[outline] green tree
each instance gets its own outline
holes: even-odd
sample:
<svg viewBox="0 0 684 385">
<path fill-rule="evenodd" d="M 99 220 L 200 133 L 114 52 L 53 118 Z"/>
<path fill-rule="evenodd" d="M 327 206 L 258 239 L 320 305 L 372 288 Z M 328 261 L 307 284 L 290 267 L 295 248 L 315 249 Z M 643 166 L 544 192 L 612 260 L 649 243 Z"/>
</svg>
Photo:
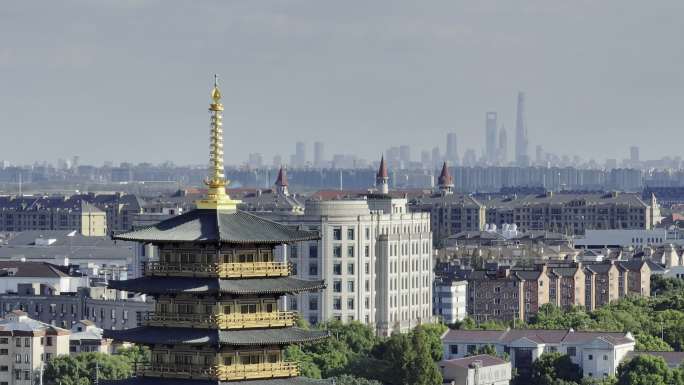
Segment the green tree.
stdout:
<svg viewBox="0 0 684 385">
<path fill-rule="evenodd" d="M 82 353 L 72 356 L 58 356 L 48 362 L 43 377 L 47 384 L 52 385 L 90 385 L 93 379 L 97 377 L 101 380 L 113 380 L 129 378 L 132 374 L 132 366 L 126 357 L 118 355 L 111 355 L 100 353 Z"/>
<path fill-rule="evenodd" d="M 116 354 L 117 354 L 126 359 L 133 365 L 140 364 L 148 364 L 151 360 L 151 352 L 148 346 L 137 345 L 132 347 L 119 349 Z"/>
<path fill-rule="evenodd" d="M 299 345 L 290 345 L 284 349 L 284 354 L 285 360 L 299 363 L 300 374 L 305 377 L 314 378 L 318 379 L 322 377 L 321 371 L 314 361 L 313 355 L 305 353 Z"/>
<path fill-rule="evenodd" d="M 442 376 L 432 356 L 429 339 L 427 333 L 421 328 L 416 328 L 411 333 L 410 338 L 414 352 L 412 355 L 413 359 L 408 366 L 408 372 L 405 378 L 409 380 L 403 383 L 409 385 L 442 385 Z"/>
<path fill-rule="evenodd" d="M 649 334 L 644 333 L 640 333 L 635 335 L 636 343 L 635 350 L 640 351 L 673 351 L 673 348 L 669 344 L 660 338 Z"/>
<path fill-rule="evenodd" d="M 443 348 L 441 340 L 441 336 L 449 329 L 446 325 L 439 323 L 433 324 L 423 324 L 416 327 L 416 329 L 420 329 L 425 332 L 427 340 L 431 353 L 432 359 L 435 361 L 441 361 L 443 358 Z"/>
<path fill-rule="evenodd" d="M 535 385 L 556 385 L 559 383 L 553 381 L 560 380 L 577 383 L 581 381 L 582 377 L 582 369 L 571 361 L 570 357 L 557 352 L 552 353 L 544 353 L 536 360 L 532 364 L 530 379 L 530 384 Z"/>
<path fill-rule="evenodd" d="M 682 385 L 682 377 L 681 372 L 678 368 L 673 370 L 669 368 L 663 358 L 655 356 L 643 355 L 639 355 L 622 364 L 618 368 L 617 385 Z"/>
</svg>

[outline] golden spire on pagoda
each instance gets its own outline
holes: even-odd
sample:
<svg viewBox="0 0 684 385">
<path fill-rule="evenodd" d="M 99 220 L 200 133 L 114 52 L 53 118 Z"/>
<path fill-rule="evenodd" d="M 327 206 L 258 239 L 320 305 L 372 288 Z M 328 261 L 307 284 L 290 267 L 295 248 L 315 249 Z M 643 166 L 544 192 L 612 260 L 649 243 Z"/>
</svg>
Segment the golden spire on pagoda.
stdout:
<svg viewBox="0 0 684 385">
<path fill-rule="evenodd" d="M 223 128 L 222 117 L 223 106 L 220 101 L 221 99 L 221 93 L 218 84 L 218 76 L 214 74 L 214 85 L 211 91 L 212 102 L 209 107 L 211 118 L 209 169 L 209 174 L 205 182 L 208 187 L 206 197 L 197 201 L 196 204 L 198 209 L 235 210 L 239 200 L 231 200 L 227 194 L 225 189 L 229 181 L 225 178 L 224 173 Z"/>
</svg>

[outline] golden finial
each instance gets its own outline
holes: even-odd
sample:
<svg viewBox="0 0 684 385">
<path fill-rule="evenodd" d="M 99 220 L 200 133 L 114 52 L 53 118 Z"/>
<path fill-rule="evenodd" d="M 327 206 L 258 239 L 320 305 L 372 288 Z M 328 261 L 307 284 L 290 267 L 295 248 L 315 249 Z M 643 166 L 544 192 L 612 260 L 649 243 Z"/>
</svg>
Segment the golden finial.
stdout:
<svg viewBox="0 0 684 385">
<path fill-rule="evenodd" d="M 211 98 L 213 99 L 214 103 L 219 103 L 220 99 L 221 99 L 221 95 L 220 91 L 218 87 L 218 75 L 214 74 L 214 84 L 213 88 L 211 92 Z"/>
<path fill-rule="evenodd" d="M 224 161 L 222 117 L 223 105 L 220 103 L 221 95 L 218 85 L 218 76 L 214 74 L 214 84 L 211 92 L 211 96 L 213 103 L 210 104 L 209 110 L 211 114 L 211 121 L 209 163 L 210 164 L 209 175 L 205 182 L 208 187 L 207 196 L 196 202 L 198 209 L 234 210 L 239 202 L 230 199 L 225 190 L 227 182 L 224 175 Z"/>
</svg>

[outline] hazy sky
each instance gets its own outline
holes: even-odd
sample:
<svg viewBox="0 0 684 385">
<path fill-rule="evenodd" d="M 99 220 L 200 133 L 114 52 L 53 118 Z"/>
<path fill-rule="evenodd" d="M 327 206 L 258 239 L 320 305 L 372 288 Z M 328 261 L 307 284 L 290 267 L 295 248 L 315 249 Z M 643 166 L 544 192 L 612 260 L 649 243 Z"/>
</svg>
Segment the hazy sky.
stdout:
<svg viewBox="0 0 684 385">
<path fill-rule="evenodd" d="M 269 163 L 273 153 L 291 154 L 297 139 L 326 141 L 326 154 L 354 152 L 372 159 L 389 146 L 410 143 L 416 159 L 421 149 L 444 144 L 445 133 L 453 129 L 460 134 L 460 149 L 483 146 L 485 111 L 495 109 L 513 137 L 516 92 L 523 89 L 527 95 L 527 116 L 532 152 L 539 142 L 551 152 L 577 154 L 588 158 L 627 157 L 629 144 L 641 144 L 642 159 L 681 154 L 684 131 L 684 0 L 501 1 L 361 1 L 287 0 L 203 1 L 48 0 L 3 2 L 0 15 L 0 158 L 20 163 L 80 155 L 83 163 L 132 161 L 204 163 L 208 146 L 208 102 L 213 72 L 222 77 L 228 163 L 243 161 L 250 152 L 264 152 Z"/>
</svg>

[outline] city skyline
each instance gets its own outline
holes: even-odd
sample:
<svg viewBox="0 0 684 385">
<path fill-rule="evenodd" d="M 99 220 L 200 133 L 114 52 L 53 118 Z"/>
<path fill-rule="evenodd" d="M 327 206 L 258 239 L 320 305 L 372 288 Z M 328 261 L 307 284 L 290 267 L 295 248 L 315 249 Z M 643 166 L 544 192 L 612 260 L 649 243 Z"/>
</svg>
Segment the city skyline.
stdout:
<svg viewBox="0 0 684 385">
<path fill-rule="evenodd" d="M 644 160 L 678 153 L 677 141 L 657 141 L 662 137 L 679 135 L 683 124 L 677 109 L 682 99 L 684 56 L 676 37 L 683 35 L 680 21 L 684 8 L 680 2 L 667 1 L 646 5 L 637 1 L 572 4 L 546 2 L 455 4 L 440 2 L 429 8 L 402 1 L 394 2 L 390 13 L 385 4 L 348 3 L 323 5 L 307 1 L 293 1 L 285 8 L 278 1 L 259 4 L 211 3 L 201 7 L 154 1 L 104 2 L 96 3 L 72 0 L 58 6 L 48 2 L 7 5 L 0 28 L 4 36 L 16 36 L 0 50 L 3 85 L 0 98 L 6 112 L 0 119 L 3 132 L 11 132 L 13 140 L 0 143 L 2 158 L 19 164 L 32 163 L 37 152 L 45 160 L 79 154 L 84 163 L 100 164 L 105 160 L 160 163 L 168 159 L 178 164 L 201 164 L 206 145 L 186 131 L 206 132 L 205 117 L 196 103 L 205 93 L 206 79 L 217 71 L 226 82 L 226 133 L 241 140 L 226 140 L 226 164 L 240 164 L 250 153 L 289 154 L 290 143 L 308 137 L 328 144 L 327 155 L 352 152 L 371 160 L 387 148 L 411 142 L 414 156 L 439 142 L 443 152 L 448 131 L 458 134 L 460 157 L 473 148 L 478 159 L 484 144 L 482 116 L 487 111 L 497 111 L 499 121 L 508 127 L 509 159 L 515 154 L 515 94 L 524 90 L 530 159 L 537 144 L 550 153 L 576 155 L 588 159 L 623 158 L 626 147 L 639 144 Z M 30 26 L 38 24 L 54 32 L 50 39 Z"/>
</svg>

